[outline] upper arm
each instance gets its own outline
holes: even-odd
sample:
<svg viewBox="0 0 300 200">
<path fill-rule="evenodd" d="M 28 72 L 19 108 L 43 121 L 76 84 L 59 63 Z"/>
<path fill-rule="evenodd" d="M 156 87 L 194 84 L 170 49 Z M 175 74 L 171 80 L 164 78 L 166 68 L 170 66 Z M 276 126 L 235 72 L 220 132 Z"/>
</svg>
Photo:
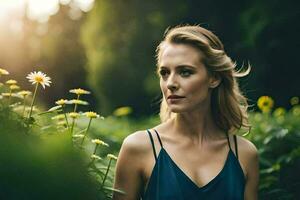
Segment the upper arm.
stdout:
<svg viewBox="0 0 300 200">
<path fill-rule="evenodd" d="M 121 147 L 120 151 L 116 165 L 115 177 L 114 188 L 125 192 L 125 194 L 121 194 L 116 192 L 113 193 L 113 200 L 132 200 L 139 199 L 143 181 L 142 180 L 142 165 L 141 160 L 142 162 L 141 155 L 141 146 L 139 143 L 139 139 L 136 133 L 130 135 L 125 138 Z"/>
<path fill-rule="evenodd" d="M 247 145 L 245 145 L 245 155 L 247 159 L 247 163 L 246 167 L 247 173 L 247 177 L 246 181 L 244 199 L 247 200 L 256 200 L 258 199 L 258 195 L 259 175 L 259 159 L 257 150 L 255 146 L 249 141 L 247 141 Z"/>
</svg>

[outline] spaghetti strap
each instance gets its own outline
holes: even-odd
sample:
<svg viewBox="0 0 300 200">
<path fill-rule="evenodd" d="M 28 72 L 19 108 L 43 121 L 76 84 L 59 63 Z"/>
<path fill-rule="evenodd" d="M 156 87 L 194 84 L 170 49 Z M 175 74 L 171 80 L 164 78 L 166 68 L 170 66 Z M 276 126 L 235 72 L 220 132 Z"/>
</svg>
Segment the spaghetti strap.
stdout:
<svg viewBox="0 0 300 200">
<path fill-rule="evenodd" d="M 237 141 L 237 137 L 235 134 L 233 135 L 235 146 L 235 153 L 238 160 L 238 152 Z M 226 133 L 227 138 L 229 147 L 231 150 L 232 151 L 230 143 L 230 141 L 228 133 Z"/>
<path fill-rule="evenodd" d="M 153 138 L 151 133 L 147 128 L 148 135 L 149 135 L 152 146 L 153 151 L 155 159 L 157 162 L 157 157 L 154 143 Z"/>
<path fill-rule="evenodd" d="M 238 150 L 237 137 L 238 136 L 234 135 L 235 149 L 237 160 L 238 158 Z"/>
<path fill-rule="evenodd" d="M 157 131 L 154 129 L 155 132 L 157 136 L 161 146 L 162 149 L 163 147 L 163 146 L 159 135 Z"/>
<path fill-rule="evenodd" d="M 229 149 L 232 150 L 231 147 L 228 133 L 226 132 L 227 139 L 228 143 Z"/>
</svg>

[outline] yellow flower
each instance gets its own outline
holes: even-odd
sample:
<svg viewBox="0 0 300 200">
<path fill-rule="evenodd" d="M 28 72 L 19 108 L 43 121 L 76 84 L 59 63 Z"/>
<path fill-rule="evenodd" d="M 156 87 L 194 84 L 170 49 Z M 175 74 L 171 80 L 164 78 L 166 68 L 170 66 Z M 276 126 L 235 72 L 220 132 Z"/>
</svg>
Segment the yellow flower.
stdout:
<svg viewBox="0 0 300 200">
<path fill-rule="evenodd" d="M 299 97 L 292 97 L 290 100 L 290 104 L 293 106 L 299 104 Z"/>
<path fill-rule="evenodd" d="M 293 107 L 292 110 L 292 114 L 295 116 L 300 116 L 300 106 L 298 105 L 297 105 Z"/>
<path fill-rule="evenodd" d="M 47 112 L 60 111 L 62 111 L 59 109 L 63 107 L 60 105 L 56 106 L 55 106 L 49 109 Z"/>
<path fill-rule="evenodd" d="M 111 159 L 117 160 L 117 157 L 112 154 L 107 154 L 107 157 Z"/>
<path fill-rule="evenodd" d="M 91 157 L 92 159 L 101 160 L 102 158 L 94 154 L 92 154 Z"/>
<path fill-rule="evenodd" d="M 37 107 L 35 106 L 33 106 L 32 109 L 34 111 L 39 111 Z M 27 107 L 26 106 L 25 111 L 30 111 L 31 109 L 31 107 Z"/>
<path fill-rule="evenodd" d="M 31 95 L 33 93 L 31 91 L 23 90 L 19 92 L 18 91 L 18 95 L 23 96 L 23 97 Z"/>
<path fill-rule="evenodd" d="M 16 82 L 18 81 L 11 79 L 7 81 L 6 80 L 6 84 L 10 85 L 14 85 L 18 83 Z"/>
<path fill-rule="evenodd" d="M 103 141 L 99 139 L 94 139 L 93 138 L 92 143 L 98 144 L 96 145 L 100 145 L 107 146 L 108 148 L 109 145 Z"/>
<path fill-rule="evenodd" d="M 10 85 L 10 90 L 19 90 L 21 88 L 17 85 Z"/>
<path fill-rule="evenodd" d="M 86 112 L 83 114 L 90 118 L 97 118 L 101 116 L 95 112 L 89 111 L 90 112 Z"/>
<path fill-rule="evenodd" d="M 15 93 L 12 93 L 11 96 L 18 98 L 24 99 L 23 98 L 23 96 L 22 98 L 19 94 Z"/>
<path fill-rule="evenodd" d="M 75 104 L 84 105 L 88 105 L 88 102 L 81 100 L 75 99 L 73 99 L 68 102 L 71 104 Z"/>
<path fill-rule="evenodd" d="M 0 75 L 8 75 L 9 73 L 7 70 L 0 68 Z"/>
<path fill-rule="evenodd" d="M 59 99 L 61 100 L 57 100 L 55 103 L 55 104 L 59 105 L 63 106 L 61 105 L 69 104 L 69 101 L 65 99 Z"/>
<path fill-rule="evenodd" d="M 10 93 L 2 93 L 0 94 L 4 97 L 9 97 L 13 95 Z"/>
<path fill-rule="evenodd" d="M 74 119 L 79 117 L 80 115 L 80 114 L 76 112 L 73 112 L 69 113 L 69 115 L 71 118 L 75 118 Z"/>
<path fill-rule="evenodd" d="M 56 123 L 58 124 L 56 125 L 63 126 L 67 125 L 66 121 L 60 121 Z"/>
<path fill-rule="evenodd" d="M 258 100 L 257 104 L 259 109 L 264 113 L 269 113 L 273 107 L 274 106 L 274 102 L 272 98 L 268 96 L 261 96 Z"/>
<path fill-rule="evenodd" d="M 286 112 L 286 110 L 282 107 L 278 107 L 278 109 L 277 107 L 273 113 L 274 116 L 277 117 L 284 115 Z"/>
<path fill-rule="evenodd" d="M 99 139 L 93 139 L 92 142 L 96 144 L 104 143 L 103 142 L 103 141 Z"/>
<path fill-rule="evenodd" d="M 82 134 L 76 134 L 72 136 L 75 138 L 81 138 L 86 137 Z"/>
<path fill-rule="evenodd" d="M 65 118 L 64 114 L 60 114 L 58 115 L 57 115 L 51 118 L 53 120 L 64 120 Z"/>
<path fill-rule="evenodd" d="M 79 88 L 75 89 L 73 89 L 69 90 L 70 93 L 74 93 L 78 95 L 89 94 L 90 94 L 90 92 L 86 90 Z"/>
<path fill-rule="evenodd" d="M 124 116 L 128 115 L 132 112 L 132 108 L 130 107 L 121 107 L 117 109 L 112 113 L 116 116 Z"/>
<path fill-rule="evenodd" d="M 40 71 L 36 72 L 35 71 L 28 74 L 26 78 L 30 80 L 28 81 L 31 82 L 33 84 L 41 84 L 44 89 L 45 89 L 45 86 L 50 86 L 51 80 L 50 82 L 51 78 L 49 77 L 44 73 Z"/>
</svg>

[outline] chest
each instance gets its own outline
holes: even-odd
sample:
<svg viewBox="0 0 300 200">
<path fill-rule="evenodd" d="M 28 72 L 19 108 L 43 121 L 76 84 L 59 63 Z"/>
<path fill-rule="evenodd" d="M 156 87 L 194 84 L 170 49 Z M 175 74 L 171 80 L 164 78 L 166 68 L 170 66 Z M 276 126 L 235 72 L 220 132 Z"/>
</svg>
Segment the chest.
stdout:
<svg viewBox="0 0 300 200">
<path fill-rule="evenodd" d="M 228 155 L 228 148 L 226 148 L 226 145 L 221 145 L 217 147 L 203 149 L 178 146 L 167 146 L 163 148 L 164 152 L 161 152 L 159 148 L 157 151 L 157 155 L 164 154 L 163 156 L 167 158 L 171 165 L 178 169 L 178 171 L 197 186 L 199 187 L 203 187 L 217 176 L 222 170 L 226 162 Z M 149 153 L 147 157 L 145 166 L 143 174 L 144 178 L 144 183 L 146 189 L 153 171 L 155 164 L 155 160 L 153 154 Z"/>
<path fill-rule="evenodd" d="M 185 199 L 194 200 L 205 199 L 210 200 L 214 199 L 239 200 L 243 199 L 245 181 L 241 170 L 234 159 L 232 152 L 230 151 L 224 165 L 221 170 L 210 179 L 208 179 L 202 186 L 195 180 L 187 175 L 171 158 L 167 152 L 163 148 L 159 156 L 149 179 L 147 186 L 144 191 L 143 199 L 160 200 L 187 200 Z"/>
</svg>

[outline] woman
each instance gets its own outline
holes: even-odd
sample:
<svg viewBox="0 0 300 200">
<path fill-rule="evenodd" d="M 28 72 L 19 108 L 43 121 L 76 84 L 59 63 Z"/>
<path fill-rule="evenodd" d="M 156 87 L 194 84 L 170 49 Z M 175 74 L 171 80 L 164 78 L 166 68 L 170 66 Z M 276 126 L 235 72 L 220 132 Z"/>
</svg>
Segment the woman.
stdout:
<svg viewBox="0 0 300 200">
<path fill-rule="evenodd" d="M 148 200 L 184 200 L 203 199 L 207 200 L 214 199 L 238 200 L 242 199 L 251 200 L 257 199 L 259 175 L 257 150 L 253 144 L 244 138 L 233 134 L 242 129 L 250 129 L 246 110 L 248 105 L 246 99 L 240 92 L 236 78 L 249 74 L 250 66 L 244 73 L 235 71 L 235 64 L 226 54 L 222 43 L 213 33 L 199 26 L 179 26 L 167 31 L 164 39 L 157 48 L 157 69 L 160 79 L 160 86 L 163 96 L 160 115 L 162 123 L 152 129 L 136 132 L 126 137 L 121 148 L 117 164 L 114 188 L 124 191 L 125 194 L 114 192 L 113 200 L 134 200 L 142 198 Z"/>
</svg>

